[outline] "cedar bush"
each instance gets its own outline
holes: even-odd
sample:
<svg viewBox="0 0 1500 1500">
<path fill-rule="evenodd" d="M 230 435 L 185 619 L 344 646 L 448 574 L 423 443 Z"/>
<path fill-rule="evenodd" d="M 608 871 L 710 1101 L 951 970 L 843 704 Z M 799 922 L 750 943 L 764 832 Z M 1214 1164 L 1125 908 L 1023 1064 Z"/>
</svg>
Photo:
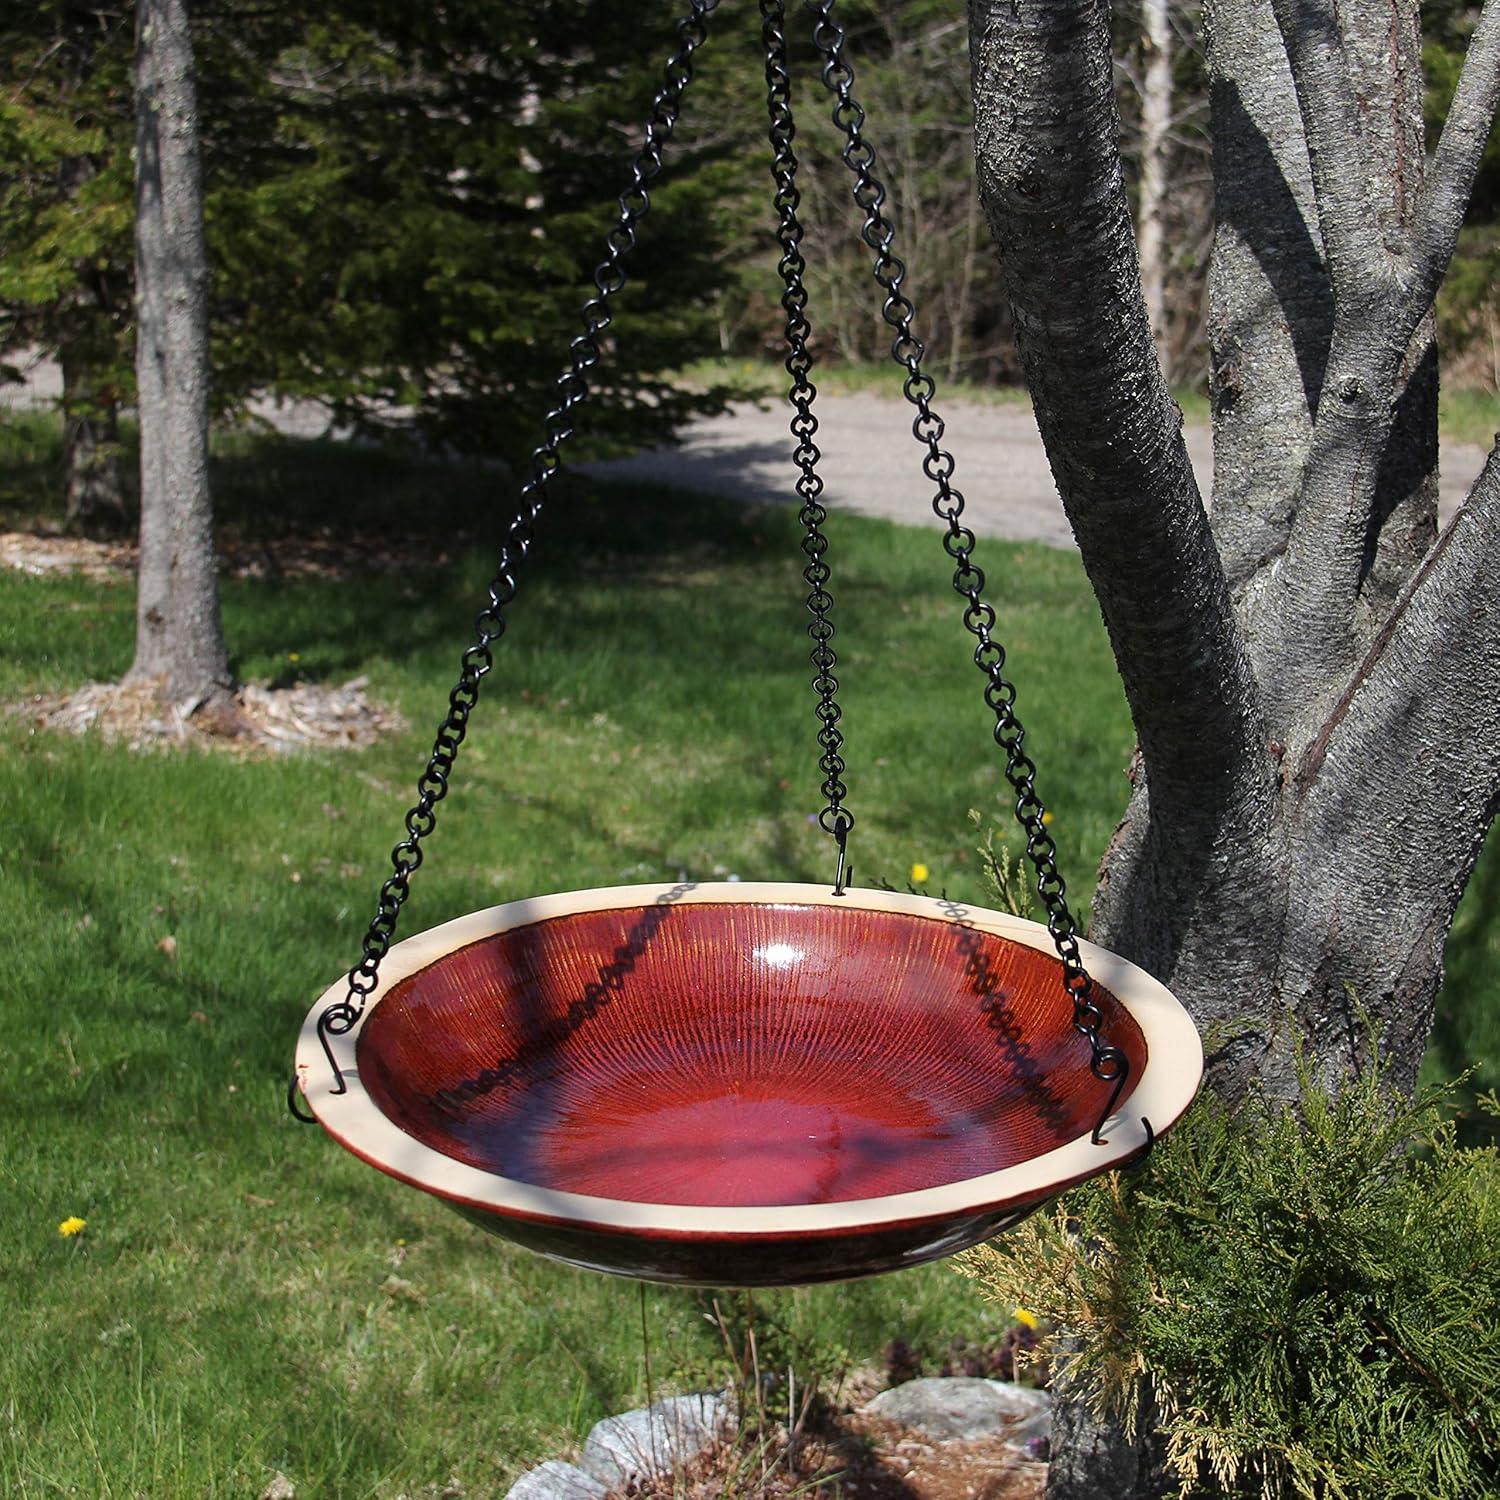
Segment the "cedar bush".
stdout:
<svg viewBox="0 0 1500 1500">
<path fill-rule="evenodd" d="M 1500 1161 L 1494 1148 L 1462 1148 L 1445 1107 L 1451 1088 L 1428 1089 L 1411 1100 L 1391 1096 L 1377 1067 L 1331 1096 L 1307 1067 L 1300 1101 L 1252 1099 L 1232 1108 L 1208 1092 L 1137 1177 L 1112 1173 L 1082 1188 L 1002 1241 L 968 1252 L 961 1264 L 991 1298 L 1034 1310 L 1053 1326 L 1039 1352 L 1065 1359 L 1070 1380 L 1132 1430 L 1154 1419 L 1167 1472 L 1185 1495 L 1348 1497 L 1492 1497 L 1500 1492 Z"/>
</svg>

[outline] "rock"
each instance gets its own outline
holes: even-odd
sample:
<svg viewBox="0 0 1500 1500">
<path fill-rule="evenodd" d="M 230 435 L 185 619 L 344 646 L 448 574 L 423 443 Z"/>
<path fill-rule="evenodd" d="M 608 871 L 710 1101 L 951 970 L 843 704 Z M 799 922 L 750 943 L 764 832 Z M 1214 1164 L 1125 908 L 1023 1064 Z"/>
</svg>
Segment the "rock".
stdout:
<svg viewBox="0 0 1500 1500">
<path fill-rule="evenodd" d="M 868 1414 L 901 1424 L 938 1441 L 966 1440 L 1000 1434 L 1017 1443 L 1050 1436 L 1051 1398 L 1047 1393 L 1005 1382 L 971 1377 L 935 1377 L 915 1379 L 880 1393 L 862 1409 Z"/>
<path fill-rule="evenodd" d="M 589 1432 L 581 1460 L 582 1467 L 610 1489 L 669 1473 L 689 1462 L 714 1441 L 732 1418 L 726 1398 L 712 1394 L 697 1394 L 666 1399 L 652 1406 L 603 1419 Z"/>
<path fill-rule="evenodd" d="M 259 1500 L 295 1500 L 296 1492 L 292 1481 L 278 1471 L 261 1493 Z"/>
<path fill-rule="evenodd" d="M 522 1475 L 507 1493 L 506 1500 L 598 1500 L 607 1493 L 607 1487 L 588 1472 L 572 1464 L 554 1460 L 550 1460 Z"/>
</svg>

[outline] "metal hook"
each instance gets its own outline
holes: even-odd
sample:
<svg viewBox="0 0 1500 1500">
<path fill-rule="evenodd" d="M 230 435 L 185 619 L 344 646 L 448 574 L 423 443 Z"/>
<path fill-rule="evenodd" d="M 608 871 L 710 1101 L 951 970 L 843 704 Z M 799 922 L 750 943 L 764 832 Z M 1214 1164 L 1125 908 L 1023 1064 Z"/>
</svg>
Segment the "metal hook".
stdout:
<svg viewBox="0 0 1500 1500">
<path fill-rule="evenodd" d="M 311 1113 L 304 1114 L 298 1106 L 298 1100 L 302 1093 L 296 1073 L 294 1071 L 289 1083 L 287 1093 L 287 1107 L 292 1116 L 301 1123 L 308 1124 L 318 1124 L 316 1117 Z"/>
<path fill-rule="evenodd" d="M 846 881 L 852 877 L 852 868 L 847 865 L 847 843 L 850 826 L 849 820 L 840 816 L 835 822 L 833 832 L 838 848 L 838 852 L 833 894 L 840 897 L 846 893 Z"/>
<path fill-rule="evenodd" d="M 337 1007 L 330 1006 L 320 1015 L 317 1028 L 318 1036 L 334 1078 L 334 1086 L 331 1092 L 338 1096 L 347 1092 L 347 1087 L 341 1070 L 334 1055 L 329 1038 L 331 1014 Z M 344 1030 L 350 1029 L 345 1025 Z"/>
<path fill-rule="evenodd" d="M 1156 1142 L 1156 1134 L 1148 1118 L 1143 1115 L 1140 1121 L 1146 1133 L 1146 1139 L 1143 1145 L 1116 1170 L 1138 1172 L 1144 1168 Z"/>
<path fill-rule="evenodd" d="M 1102 1137 L 1102 1131 L 1106 1121 L 1115 1109 L 1129 1076 L 1129 1068 L 1127 1063 L 1121 1067 L 1115 1079 L 1114 1086 L 1096 1122 L 1091 1138 L 1092 1144 L 1099 1145 L 1107 1144 Z"/>
</svg>

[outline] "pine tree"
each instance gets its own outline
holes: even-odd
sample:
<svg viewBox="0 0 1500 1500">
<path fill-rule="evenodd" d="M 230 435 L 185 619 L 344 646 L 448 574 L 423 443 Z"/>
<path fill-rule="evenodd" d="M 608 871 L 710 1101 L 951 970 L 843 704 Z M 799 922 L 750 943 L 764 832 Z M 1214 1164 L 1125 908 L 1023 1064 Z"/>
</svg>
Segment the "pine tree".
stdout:
<svg viewBox="0 0 1500 1500">
<path fill-rule="evenodd" d="M 336 420 L 362 429 L 398 426 L 464 451 L 517 458 L 532 446 L 619 192 L 673 34 L 668 6 L 625 12 L 600 0 L 492 6 L 469 0 L 441 8 L 349 1 L 315 9 L 220 0 L 194 9 L 205 184 L 213 411 L 233 415 L 256 394 L 323 400 Z M 4 358 L 35 350 L 60 360 L 69 374 L 69 412 L 95 417 L 98 434 L 132 398 L 131 28 L 118 10 L 61 4 L 7 8 L 0 27 L 0 353 Z M 653 197 L 585 432 L 614 445 L 659 439 L 718 397 L 678 391 L 664 373 L 706 345 L 728 258 L 719 204 L 733 169 L 723 144 L 676 154 Z"/>
</svg>

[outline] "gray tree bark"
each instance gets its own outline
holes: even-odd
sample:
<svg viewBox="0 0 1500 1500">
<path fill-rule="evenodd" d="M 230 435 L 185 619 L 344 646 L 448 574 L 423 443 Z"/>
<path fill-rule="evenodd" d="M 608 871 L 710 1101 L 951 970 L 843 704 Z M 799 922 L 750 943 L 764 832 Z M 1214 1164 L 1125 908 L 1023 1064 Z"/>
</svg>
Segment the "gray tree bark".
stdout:
<svg viewBox="0 0 1500 1500">
<path fill-rule="evenodd" d="M 232 683 L 220 618 L 208 479 L 206 265 L 194 63 L 186 0 L 139 0 L 137 9 L 136 142 L 137 368 L 141 445 L 141 522 L 136 654 L 129 678 L 159 680 L 167 697 L 191 713 L 205 707 L 222 712 L 232 703 Z"/>
<path fill-rule="evenodd" d="M 1166 247 L 1164 219 L 1173 99 L 1173 60 L 1169 0 L 1143 0 L 1142 11 L 1147 49 L 1146 65 L 1141 86 L 1141 132 L 1138 225 L 1138 248 L 1143 296 L 1156 347 L 1158 361 L 1169 381 L 1173 375 L 1167 358 Z"/>
<path fill-rule="evenodd" d="M 1443 137 L 1430 161 L 1423 151 L 1417 3 L 1335 8 L 1332 0 L 1207 0 L 1217 227 L 1210 284 L 1216 467 L 1211 521 L 1182 448 L 1180 421 L 1155 358 L 1120 165 L 1105 0 L 970 0 L 979 186 L 1001 260 L 1022 358 L 1054 474 L 1106 622 L 1139 737 L 1131 800 L 1102 866 L 1091 935 L 1170 984 L 1208 1036 L 1210 1083 L 1232 1098 L 1253 1084 L 1289 1096 L 1296 1088 L 1291 1041 L 1299 1035 L 1330 1082 L 1365 1064 L 1372 1039 L 1402 1086 L 1415 1081 L 1440 980 L 1444 939 L 1500 794 L 1500 459 L 1494 452 L 1454 523 L 1435 536 L 1436 370 L 1430 317 L 1500 94 L 1500 0 L 1487 0 Z M 1153 1493 L 1152 1464 L 1076 1408 L 1066 1415 L 1048 1489 L 1053 1500 L 1104 1500 Z"/>
</svg>

